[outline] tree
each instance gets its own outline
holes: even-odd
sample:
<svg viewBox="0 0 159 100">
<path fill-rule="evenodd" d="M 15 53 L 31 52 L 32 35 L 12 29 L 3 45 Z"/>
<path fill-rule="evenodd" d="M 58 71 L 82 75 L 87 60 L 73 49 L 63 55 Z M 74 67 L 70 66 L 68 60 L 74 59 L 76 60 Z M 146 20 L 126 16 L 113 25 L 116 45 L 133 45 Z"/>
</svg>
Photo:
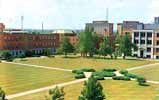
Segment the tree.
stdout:
<svg viewBox="0 0 159 100">
<path fill-rule="evenodd" d="M 102 89 L 103 91 L 103 88 L 99 82 L 92 76 L 88 79 L 88 81 L 84 83 L 84 88 L 81 93 L 81 94 L 78 99 L 79 100 L 104 100 L 105 98 L 105 94 L 104 96 Z"/>
<path fill-rule="evenodd" d="M 0 86 L 0 100 L 5 100 L 5 93 Z"/>
<path fill-rule="evenodd" d="M 65 88 L 61 88 L 55 87 L 55 88 L 49 91 L 50 96 L 51 94 L 51 99 L 47 98 L 46 100 L 64 100 L 64 96 L 65 94 L 63 90 Z"/>
<path fill-rule="evenodd" d="M 8 51 L 5 51 L 1 52 L 1 57 L 6 60 L 10 60 L 12 57 L 11 53 Z"/>
<path fill-rule="evenodd" d="M 47 48 L 43 50 L 45 51 L 43 52 L 45 56 L 49 56 L 53 53 L 51 53 L 51 49 Z"/>
<path fill-rule="evenodd" d="M 87 55 L 88 53 L 90 57 L 92 57 L 96 49 L 96 45 L 98 40 L 98 38 L 96 34 L 93 29 L 94 28 L 90 28 L 86 27 L 85 31 L 80 33 L 79 38 L 79 42 L 78 47 L 79 45 L 79 51 L 81 52 L 81 56 L 86 57 L 87 57 Z"/>
<path fill-rule="evenodd" d="M 104 56 L 105 59 L 105 56 L 110 55 L 112 59 L 112 55 L 113 51 L 111 45 L 110 47 L 109 38 L 108 37 L 104 37 L 103 41 L 100 46 L 99 51 L 100 54 Z"/>
<path fill-rule="evenodd" d="M 64 37 L 60 46 L 62 52 L 64 52 L 65 57 L 67 57 L 67 53 L 73 53 L 75 49 L 74 47 L 70 42 L 68 38 Z"/>
<path fill-rule="evenodd" d="M 136 47 L 133 45 L 135 44 L 132 44 L 130 37 L 127 33 L 125 36 L 121 37 L 121 39 L 119 43 L 119 49 L 120 51 L 123 55 L 123 59 L 127 58 L 125 57 L 127 56 L 131 56 L 132 50 L 132 48 Z"/>
</svg>

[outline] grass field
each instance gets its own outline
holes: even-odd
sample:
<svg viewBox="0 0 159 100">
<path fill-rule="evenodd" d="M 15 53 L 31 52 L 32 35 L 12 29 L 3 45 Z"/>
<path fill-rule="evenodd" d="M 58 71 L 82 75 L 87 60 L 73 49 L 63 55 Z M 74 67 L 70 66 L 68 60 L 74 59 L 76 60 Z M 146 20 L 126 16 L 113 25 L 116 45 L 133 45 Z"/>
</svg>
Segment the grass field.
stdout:
<svg viewBox="0 0 159 100">
<path fill-rule="evenodd" d="M 47 69 L 35 68 L 23 66 L 15 65 L 10 64 L 0 63 L 0 86 L 4 89 L 7 94 L 10 94 L 22 92 L 28 90 L 30 90 L 43 87 L 46 86 L 52 85 L 57 83 L 61 83 L 75 79 L 74 78 L 72 73 L 60 71 L 49 70 Z"/>
<path fill-rule="evenodd" d="M 68 58 L 64 58 L 57 56 L 55 58 L 51 58 L 35 59 L 29 59 L 25 61 L 21 61 L 19 60 L 15 62 L 17 62 L 31 64 L 47 66 L 54 67 L 69 69 L 73 69 L 86 68 L 93 68 L 99 70 L 103 69 L 104 68 L 109 68 L 124 69 L 138 66 L 143 65 L 154 63 L 157 61 L 140 60 L 128 60 L 116 59 L 118 60 L 110 59 L 103 59 L 87 58 L 74 57 Z"/>
<path fill-rule="evenodd" d="M 143 76 L 149 80 L 155 81 L 159 81 L 159 65 L 155 65 L 150 67 L 134 70 L 130 72 L 132 72 L 137 74 Z"/>
<path fill-rule="evenodd" d="M 159 86 L 155 85 L 152 85 L 148 87 L 144 87 L 137 85 L 137 82 L 133 81 L 118 81 L 110 80 L 106 80 L 101 82 L 103 87 L 104 87 L 104 92 L 106 95 L 106 100 L 159 100 L 158 98 L 159 94 Z M 65 100 L 77 100 L 78 96 L 79 96 L 81 91 L 83 87 L 83 83 L 79 83 L 81 84 L 76 84 L 68 86 L 65 87 L 64 90 L 66 94 L 65 96 Z M 45 96 L 48 95 L 48 92 L 45 91 L 45 92 L 38 93 L 26 96 L 13 99 L 10 100 L 45 100 Z"/>
</svg>

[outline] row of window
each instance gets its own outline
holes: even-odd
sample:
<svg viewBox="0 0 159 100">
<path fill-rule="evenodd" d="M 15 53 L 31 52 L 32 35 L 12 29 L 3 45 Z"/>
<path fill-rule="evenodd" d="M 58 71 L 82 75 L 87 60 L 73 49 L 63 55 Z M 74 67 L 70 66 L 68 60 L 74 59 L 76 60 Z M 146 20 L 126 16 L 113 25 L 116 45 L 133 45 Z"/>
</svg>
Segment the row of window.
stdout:
<svg viewBox="0 0 159 100">
<path fill-rule="evenodd" d="M 140 36 L 143 37 L 145 37 L 146 33 L 144 32 L 140 32 Z M 139 32 L 134 32 L 134 37 L 139 37 Z M 147 37 L 152 37 L 152 32 L 147 32 Z M 156 35 L 159 39 L 159 33 L 156 33 Z"/>
<path fill-rule="evenodd" d="M 152 44 L 152 40 L 147 40 L 147 44 L 151 45 Z M 134 39 L 134 43 L 137 44 L 139 44 L 139 40 Z M 145 44 L 145 40 L 140 40 L 140 44 Z"/>
</svg>

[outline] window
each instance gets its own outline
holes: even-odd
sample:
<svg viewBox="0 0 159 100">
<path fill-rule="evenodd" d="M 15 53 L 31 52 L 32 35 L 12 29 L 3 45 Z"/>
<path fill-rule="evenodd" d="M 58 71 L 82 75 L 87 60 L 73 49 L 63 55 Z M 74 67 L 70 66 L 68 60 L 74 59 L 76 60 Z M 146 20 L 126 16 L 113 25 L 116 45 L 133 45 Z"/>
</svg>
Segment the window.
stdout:
<svg viewBox="0 0 159 100">
<path fill-rule="evenodd" d="M 147 44 L 152 44 L 152 40 L 147 40 Z"/>
<path fill-rule="evenodd" d="M 141 37 L 145 37 L 145 32 L 141 32 Z"/>
<path fill-rule="evenodd" d="M 148 32 L 147 35 L 147 37 L 152 37 L 152 32 Z"/>
<path fill-rule="evenodd" d="M 159 56 L 156 56 L 156 59 L 159 59 Z"/>
<path fill-rule="evenodd" d="M 137 44 L 140 42 L 138 40 L 134 40 L 134 43 Z"/>
<path fill-rule="evenodd" d="M 159 40 L 157 40 L 156 44 L 159 45 Z"/>
<path fill-rule="evenodd" d="M 141 40 L 140 42 L 141 44 L 145 44 L 145 40 Z"/>
<path fill-rule="evenodd" d="M 147 52 L 151 52 L 151 48 L 147 48 Z"/>
<path fill-rule="evenodd" d="M 146 55 L 147 58 L 151 58 L 151 55 Z"/>
<path fill-rule="evenodd" d="M 159 37 L 159 33 L 157 33 L 157 37 Z"/>
<path fill-rule="evenodd" d="M 139 32 L 134 32 L 134 37 L 138 37 L 139 36 Z"/>
<path fill-rule="evenodd" d="M 156 52 L 159 53 L 159 48 L 156 48 Z"/>
</svg>

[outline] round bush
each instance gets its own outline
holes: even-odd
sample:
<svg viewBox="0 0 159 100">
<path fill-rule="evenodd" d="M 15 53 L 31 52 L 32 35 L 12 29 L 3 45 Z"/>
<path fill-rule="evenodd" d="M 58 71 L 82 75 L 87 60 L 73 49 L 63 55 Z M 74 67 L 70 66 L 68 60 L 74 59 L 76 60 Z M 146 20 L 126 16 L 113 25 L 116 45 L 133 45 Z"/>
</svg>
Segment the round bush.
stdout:
<svg viewBox="0 0 159 100">
<path fill-rule="evenodd" d="M 103 71 L 112 72 L 118 71 L 115 69 L 103 69 Z"/>
<path fill-rule="evenodd" d="M 128 74 L 128 71 L 126 70 L 121 70 L 120 73 L 121 74 L 126 75 L 124 74 Z"/>
<path fill-rule="evenodd" d="M 100 80 L 104 80 L 104 77 L 102 76 L 94 76 L 95 79 Z"/>
<path fill-rule="evenodd" d="M 115 80 L 122 80 L 129 81 L 131 79 L 129 77 L 123 76 L 113 76 L 115 77 L 111 77 Z"/>
<path fill-rule="evenodd" d="M 83 74 L 76 74 L 75 77 L 77 79 L 85 78 L 85 75 Z"/>
</svg>

